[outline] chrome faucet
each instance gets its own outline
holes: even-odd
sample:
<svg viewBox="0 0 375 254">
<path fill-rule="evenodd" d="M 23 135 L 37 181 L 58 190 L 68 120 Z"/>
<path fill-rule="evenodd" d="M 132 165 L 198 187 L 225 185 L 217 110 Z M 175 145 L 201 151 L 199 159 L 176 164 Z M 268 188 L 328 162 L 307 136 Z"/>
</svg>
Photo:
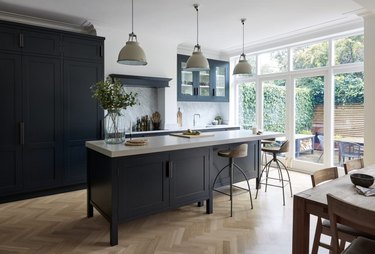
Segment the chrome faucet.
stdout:
<svg viewBox="0 0 375 254">
<path fill-rule="evenodd" d="M 198 116 L 200 119 L 200 114 L 194 114 L 193 117 L 193 127 L 195 127 L 196 122 L 196 118 L 194 117 Z"/>
</svg>

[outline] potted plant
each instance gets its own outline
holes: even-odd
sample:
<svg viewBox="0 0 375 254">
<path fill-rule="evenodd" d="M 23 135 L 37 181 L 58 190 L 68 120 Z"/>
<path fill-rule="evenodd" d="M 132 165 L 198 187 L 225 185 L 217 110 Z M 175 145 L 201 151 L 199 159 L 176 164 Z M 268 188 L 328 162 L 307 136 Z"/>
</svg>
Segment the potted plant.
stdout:
<svg viewBox="0 0 375 254">
<path fill-rule="evenodd" d="M 137 103 L 136 101 L 137 93 L 129 92 L 130 93 L 125 92 L 124 88 L 121 83 L 120 80 L 116 79 L 112 80 L 109 76 L 105 81 L 99 81 L 95 84 L 90 87 L 93 94 L 93 98 L 95 98 L 103 109 L 105 110 L 104 125 L 105 142 L 111 144 L 116 144 L 121 143 L 125 141 L 125 119 L 122 110 L 133 106 Z"/>
<path fill-rule="evenodd" d="M 216 123 L 220 125 L 221 123 L 222 125 L 222 117 L 219 115 L 217 115 L 214 119 L 218 122 Z"/>
</svg>

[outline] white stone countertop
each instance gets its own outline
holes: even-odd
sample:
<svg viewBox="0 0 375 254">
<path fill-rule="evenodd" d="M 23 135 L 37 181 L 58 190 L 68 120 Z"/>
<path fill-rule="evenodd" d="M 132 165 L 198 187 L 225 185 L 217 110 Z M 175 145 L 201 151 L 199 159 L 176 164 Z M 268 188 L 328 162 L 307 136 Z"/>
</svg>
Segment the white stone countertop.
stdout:
<svg viewBox="0 0 375 254">
<path fill-rule="evenodd" d="M 213 136 L 206 136 L 190 138 L 180 137 L 168 135 L 148 137 L 143 139 L 147 139 L 148 143 L 143 146 L 126 146 L 124 143 L 120 144 L 106 144 L 104 140 L 90 141 L 86 141 L 86 147 L 110 157 L 119 157 L 143 154 L 160 152 L 177 150 L 201 147 L 213 146 L 218 145 L 254 141 L 264 139 L 275 138 L 285 136 L 281 133 L 271 132 L 266 132 L 260 135 L 252 134 L 252 130 L 231 130 L 227 131 L 208 132 Z"/>
</svg>

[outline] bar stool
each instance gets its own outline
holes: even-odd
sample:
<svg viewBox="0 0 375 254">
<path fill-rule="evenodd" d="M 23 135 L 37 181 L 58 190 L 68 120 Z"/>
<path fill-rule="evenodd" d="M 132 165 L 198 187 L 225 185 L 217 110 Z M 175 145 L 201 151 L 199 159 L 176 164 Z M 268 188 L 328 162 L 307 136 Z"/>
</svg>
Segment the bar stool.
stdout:
<svg viewBox="0 0 375 254">
<path fill-rule="evenodd" d="M 249 192 L 251 205 L 251 209 L 253 209 L 253 205 L 251 193 L 250 189 L 249 180 L 246 175 L 243 169 L 238 166 L 234 161 L 235 157 L 236 158 L 246 157 L 248 153 L 248 145 L 246 144 L 242 144 L 230 150 L 220 151 L 218 151 L 218 156 L 225 157 L 229 158 L 229 164 L 224 167 L 219 171 L 214 180 L 212 189 L 215 191 L 219 192 L 230 197 L 230 215 L 232 218 L 232 207 L 233 187 L 239 188 L 245 190 Z M 230 190 L 229 194 L 221 191 L 217 189 L 215 189 L 215 184 L 219 176 L 227 167 L 229 167 L 230 185 Z M 248 189 L 243 188 L 235 185 L 233 185 L 233 173 L 234 169 L 237 169 L 244 177 L 248 186 Z"/>
<path fill-rule="evenodd" d="M 257 198 L 259 189 L 260 188 L 259 184 L 265 184 L 265 193 L 267 190 L 267 186 L 270 185 L 270 186 L 282 188 L 283 200 L 283 204 L 285 207 L 285 198 L 284 187 L 289 184 L 290 188 L 291 196 L 292 198 L 292 190 L 290 178 L 288 170 L 284 163 L 281 162 L 276 156 L 282 153 L 288 152 L 289 148 L 289 142 L 288 140 L 283 143 L 282 143 L 280 147 L 263 147 L 261 150 L 264 152 L 272 153 L 273 158 L 269 161 L 266 164 L 263 168 L 259 178 L 260 179 L 258 183 L 255 200 Z M 278 178 L 271 177 L 269 176 L 269 172 L 271 165 L 272 162 L 275 162 L 277 167 L 276 167 L 278 171 Z M 281 185 L 269 184 L 268 181 L 270 179 L 275 180 L 279 180 L 281 183 Z M 282 167 L 284 168 L 287 174 L 288 179 L 283 179 Z M 266 172 L 266 176 L 265 183 L 261 181 L 264 172 Z"/>
</svg>

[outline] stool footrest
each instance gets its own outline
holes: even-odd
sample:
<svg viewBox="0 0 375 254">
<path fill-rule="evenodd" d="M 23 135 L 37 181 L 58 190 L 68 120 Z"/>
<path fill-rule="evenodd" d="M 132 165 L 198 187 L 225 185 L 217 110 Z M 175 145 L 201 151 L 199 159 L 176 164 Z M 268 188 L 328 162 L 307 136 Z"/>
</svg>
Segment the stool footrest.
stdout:
<svg viewBox="0 0 375 254">
<path fill-rule="evenodd" d="M 216 189 L 213 188 L 212 190 L 228 196 L 230 196 L 230 194 L 220 190 Z M 239 186 L 233 185 L 231 186 L 242 190 L 243 190 L 247 192 L 250 192 L 250 190 Z M 243 192 L 235 194 L 236 195 L 240 195 L 246 192 Z"/>
</svg>

